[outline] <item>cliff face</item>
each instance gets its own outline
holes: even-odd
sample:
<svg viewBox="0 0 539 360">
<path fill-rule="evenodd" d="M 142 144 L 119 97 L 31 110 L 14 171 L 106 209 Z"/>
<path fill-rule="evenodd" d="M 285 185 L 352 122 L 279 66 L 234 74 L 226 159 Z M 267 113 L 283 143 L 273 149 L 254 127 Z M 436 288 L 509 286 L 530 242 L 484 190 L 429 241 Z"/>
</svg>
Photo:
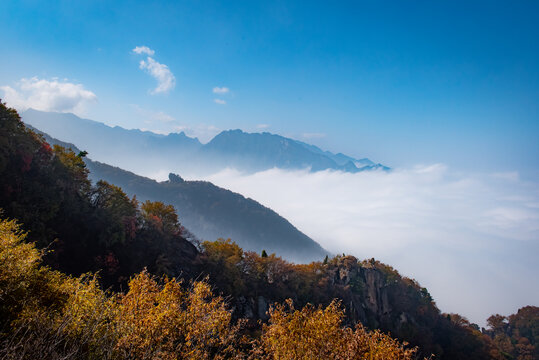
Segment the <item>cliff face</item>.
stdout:
<svg viewBox="0 0 539 360">
<path fill-rule="evenodd" d="M 259 330 L 261 322 L 269 320 L 268 311 L 274 303 L 282 303 L 287 299 L 292 299 L 295 309 L 301 309 L 308 303 L 318 306 L 326 306 L 335 299 L 339 300 L 345 311 L 344 324 L 353 328 L 358 322 L 371 329 L 378 329 L 415 347 L 419 347 L 418 358 L 428 358 L 432 355 L 438 359 L 494 359 L 488 354 L 492 350 L 479 332 L 453 322 L 449 316 L 441 314 L 427 290 L 411 279 L 402 276 L 392 268 L 373 259 L 361 261 L 352 256 L 338 256 L 327 261 L 301 265 L 290 264 L 275 256 L 260 256 L 251 252 L 243 252 L 235 244 L 228 242 L 218 242 L 211 244 L 204 244 L 205 250 L 199 257 L 200 263 L 217 291 L 229 296 L 229 302 L 235 318 L 248 319 L 247 328 L 255 332 Z"/>
<path fill-rule="evenodd" d="M 426 291 L 414 281 L 400 276 L 395 270 L 374 260 L 360 262 L 352 256 L 335 257 L 327 264 L 314 263 L 292 271 L 279 261 L 267 262 L 255 277 L 250 277 L 243 293 L 232 298 L 231 304 L 235 312 L 235 316 L 251 320 L 252 326 L 256 326 L 258 320 L 268 320 L 267 312 L 273 303 L 282 301 L 290 297 L 298 308 L 308 303 L 326 305 L 334 299 L 339 299 L 346 311 L 346 324 L 353 326 L 359 322 L 371 328 L 377 328 L 409 338 L 410 329 L 435 323 L 440 316 L 439 311 Z M 252 269 L 247 269 L 244 263 L 240 267 L 252 275 Z"/>
</svg>

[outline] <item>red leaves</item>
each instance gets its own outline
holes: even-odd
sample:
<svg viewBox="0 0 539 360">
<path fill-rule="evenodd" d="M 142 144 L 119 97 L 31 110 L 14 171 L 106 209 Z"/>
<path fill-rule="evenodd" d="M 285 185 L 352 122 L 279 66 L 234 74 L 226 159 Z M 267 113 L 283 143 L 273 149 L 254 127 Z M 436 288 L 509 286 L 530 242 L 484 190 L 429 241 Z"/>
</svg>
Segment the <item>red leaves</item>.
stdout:
<svg viewBox="0 0 539 360">
<path fill-rule="evenodd" d="M 113 252 L 109 251 L 105 256 L 99 256 L 95 259 L 99 267 L 104 269 L 108 275 L 112 275 L 118 271 L 120 267 L 119 265 L 119 261 L 116 257 Z"/>
<path fill-rule="evenodd" d="M 25 173 L 26 172 L 30 170 L 32 161 L 33 159 L 33 155 L 31 154 L 23 153 L 25 154 L 21 154 L 21 160 L 22 164 L 21 165 L 21 172 Z"/>
<path fill-rule="evenodd" d="M 136 234 L 137 224 L 136 218 L 135 216 L 131 216 L 129 217 L 124 217 L 123 220 L 124 227 L 127 238 L 131 240 L 135 239 Z"/>
<path fill-rule="evenodd" d="M 44 154 L 51 155 L 53 151 L 51 147 L 47 142 L 43 142 L 40 147 L 39 152 Z"/>
</svg>

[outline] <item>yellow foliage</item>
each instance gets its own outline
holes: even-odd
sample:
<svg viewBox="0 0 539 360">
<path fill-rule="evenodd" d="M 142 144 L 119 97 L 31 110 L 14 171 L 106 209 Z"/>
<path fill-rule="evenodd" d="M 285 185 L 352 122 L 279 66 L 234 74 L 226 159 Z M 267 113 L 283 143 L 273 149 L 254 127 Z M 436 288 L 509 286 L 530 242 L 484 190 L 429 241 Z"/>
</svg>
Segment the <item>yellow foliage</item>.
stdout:
<svg viewBox="0 0 539 360">
<path fill-rule="evenodd" d="M 0 300 L 5 301 L 9 297 L 26 287 L 28 284 L 26 280 L 32 272 L 36 270 L 41 259 L 41 253 L 31 244 L 23 243 L 27 233 L 22 232 L 19 225 L 13 220 L 2 220 L 0 223 Z"/>
<path fill-rule="evenodd" d="M 166 278 L 159 282 L 145 271 L 132 277 L 126 294 L 108 294 L 102 290 L 96 275 L 84 275 L 79 278 L 73 278 L 40 266 L 41 254 L 33 245 L 24 243 L 25 235 L 14 221 L 0 220 L 0 321 L 4 328 L 11 328 L 8 333 L 0 334 L 0 358 L 7 359 L 171 359 L 228 359 L 232 358 L 269 359 L 412 359 L 416 349 L 405 349 L 405 345 L 378 331 L 368 331 L 361 326 L 352 329 L 341 326 L 344 313 L 339 303 L 335 301 L 325 308 L 309 305 L 300 310 L 295 310 L 291 300 L 271 308 L 269 324 L 263 326 L 261 338 L 249 342 L 239 334 L 243 320 L 234 325 L 231 312 L 222 297 L 214 295 L 207 281 L 195 282 L 186 287 L 178 280 Z M 242 250 L 228 240 L 205 245 L 213 256 L 220 255 L 227 266 L 237 266 L 245 260 Z M 273 263 L 272 257 L 267 257 L 262 265 L 267 267 Z"/>
<path fill-rule="evenodd" d="M 216 241 L 204 241 L 203 245 L 206 255 L 210 257 L 215 260 L 222 259 L 230 263 L 235 265 L 239 263 L 243 258 L 243 249 L 230 239 L 219 239 Z"/>
<path fill-rule="evenodd" d="M 102 358 L 105 339 L 111 342 L 111 329 L 107 327 L 110 317 L 106 318 L 107 312 L 104 305 L 108 299 L 100 289 L 97 280 L 93 277 L 86 279 L 76 279 L 40 266 L 42 253 L 32 244 L 24 243 L 25 235 L 15 221 L 0 220 L 0 322 L 3 328 L 11 328 L 11 335 L 2 339 L 0 357 L 11 358 L 53 358 L 60 348 L 74 356 L 82 351 L 90 358 L 92 353 L 98 354 L 94 358 Z"/>
<path fill-rule="evenodd" d="M 190 288 L 182 286 L 181 282 L 165 279 L 161 285 L 145 271 L 135 276 L 129 283 L 129 291 L 124 295 L 109 295 L 101 289 L 96 276 L 86 275 L 79 278 L 73 278 L 40 266 L 41 253 L 31 244 L 23 243 L 25 235 L 14 221 L 1 220 L 0 225 L 0 313 L 4 325 L 12 325 L 10 336 L 0 335 L 0 358 L 127 359 L 210 359 L 229 358 L 236 354 L 240 338 L 238 334 L 240 325 L 231 325 L 231 315 L 223 298 L 213 296 L 210 286 L 205 282 L 194 282 Z"/>
<path fill-rule="evenodd" d="M 102 356 L 107 355 L 111 355 L 113 347 L 116 342 L 115 326 L 114 322 L 117 313 L 117 309 L 114 297 L 109 297 L 105 292 L 101 290 L 97 277 L 88 275 L 77 279 L 69 278 L 66 282 L 70 283 L 70 291 L 69 296 L 63 308 L 62 317 L 56 320 L 58 327 L 63 327 L 65 333 L 68 337 L 84 343 L 87 347 L 90 353 Z"/>
<path fill-rule="evenodd" d="M 119 300 L 119 309 L 117 322 L 119 335 L 117 349 L 122 358 L 147 359 L 151 358 L 166 359 L 205 359 L 222 358 L 235 352 L 234 344 L 239 328 L 231 325 L 231 314 L 221 297 L 214 297 L 208 284 L 204 282 L 195 282 L 189 291 L 182 288 L 181 283 L 174 280 L 165 279 L 164 284 L 160 285 L 146 272 L 142 272 L 132 279 L 129 285 L 129 292 Z"/>
<path fill-rule="evenodd" d="M 384 334 L 377 330 L 372 332 L 368 331 L 360 325 L 354 330 L 342 326 L 344 313 L 339 303 L 335 301 L 325 308 L 308 305 L 301 310 L 295 310 L 292 302 L 289 298 L 284 305 L 277 305 L 270 309 L 270 319 L 269 324 L 264 326 L 262 337 L 255 350 L 256 358 L 271 359 L 359 359 L 379 360 L 394 359 L 399 360 L 412 359 L 417 349 L 405 349 L 406 343 L 402 344 L 388 335 Z"/>
<path fill-rule="evenodd" d="M 178 221 L 178 216 L 175 209 L 172 205 L 167 205 L 163 203 L 158 201 L 152 202 L 148 200 L 141 204 L 141 209 L 144 216 L 147 220 L 154 224 L 158 229 L 171 233 L 175 233 L 180 231 L 180 225 Z"/>
<path fill-rule="evenodd" d="M 216 283 L 221 285 L 221 290 L 229 294 L 238 295 L 242 294 L 245 290 L 245 284 L 242 278 L 245 262 L 243 250 L 234 242 L 229 239 L 219 239 L 213 242 L 205 241 L 202 243 L 204 250 L 204 256 L 207 257 L 205 264 L 209 267 L 214 269 L 209 269 L 213 276 L 212 280 Z"/>
<path fill-rule="evenodd" d="M 343 313 L 336 302 L 331 303 L 326 309 L 318 308 L 308 305 L 301 310 L 295 310 L 291 300 L 287 300 L 286 305 L 277 305 L 270 309 L 270 318 L 269 325 L 264 326 L 262 338 L 262 346 L 266 353 L 270 354 L 269 358 L 278 359 L 326 359 L 335 358 L 334 355 L 343 353 L 346 346 L 346 339 L 344 339 L 341 324 Z"/>
<path fill-rule="evenodd" d="M 345 359 L 355 359 L 384 360 L 388 359 L 395 360 L 399 360 L 416 359 L 415 354 L 418 348 L 406 349 L 407 343 L 402 343 L 388 335 L 383 333 L 380 330 L 368 331 L 360 323 L 353 332 L 352 329 L 345 329 L 348 346 Z"/>
</svg>

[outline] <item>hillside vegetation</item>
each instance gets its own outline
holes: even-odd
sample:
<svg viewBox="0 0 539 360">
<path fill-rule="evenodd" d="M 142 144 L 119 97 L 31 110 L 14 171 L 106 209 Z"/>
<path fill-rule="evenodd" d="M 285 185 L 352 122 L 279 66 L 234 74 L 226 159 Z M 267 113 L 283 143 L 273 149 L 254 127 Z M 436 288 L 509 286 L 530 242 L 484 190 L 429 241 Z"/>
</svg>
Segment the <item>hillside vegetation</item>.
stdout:
<svg viewBox="0 0 539 360">
<path fill-rule="evenodd" d="M 273 254 L 245 251 L 231 240 L 219 240 L 192 244 L 173 207 L 158 201 L 140 201 L 126 195 L 120 187 L 101 181 L 92 186 L 84 160 L 85 152 L 76 153 L 59 146 L 50 147 L 40 136 L 25 127 L 15 111 L 0 104 L 0 207 L 4 210 L 0 224 L 0 325 L 1 357 L 8 359 L 102 359 L 167 359 L 242 358 L 293 359 L 331 358 L 340 359 L 409 359 L 433 355 L 442 359 L 533 359 L 536 353 L 537 307 L 525 308 L 509 320 L 489 321 L 491 329 L 484 332 L 457 314 L 442 314 L 425 288 L 374 259 L 363 261 L 343 255 L 308 264 L 292 264 Z"/>
<path fill-rule="evenodd" d="M 222 297 L 214 296 L 207 282 L 197 281 L 186 284 L 174 279 L 157 280 L 144 271 L 131 277 L 126 293 L 107 293 L 100 289 L 97 277 L 89 274 L 74 278 L 40 265 L 41 253 L 31 244 L 23 243 L 25 235 L 14 221 L 0 220 L 0 315 L 0 329 L 8 329 L 0 334 L 0 357 L 8 359 L 220 359 L 228 358 L 245 359 L 367 359 L 412 359 L 416 349 L 405 349 L 405 345 L 378 331 L 368 331 L 359 324 L 354 330 L 342 326 L 343 313 L 338 302 L 332 302 L 327 308 L 308 306 L 300 310 L 295 310 L 291 301 L 284 305 L 277 305 L 269 310 L 269 320 L 258 337 L 249 337 L 241 335 L 242 321 L 233 323 L 231 313 Z"/>
<path fill-rule="evenodd" d="M 251 199 L 204 181 L 185 181 L 179 175 L 169 174 L 169 181 L 160 182 L 84 157 L 84 162 L 90 171 L 89 178 L 96 184 L 101 180 L 117 185 L 130 196 L 136 196 L 139 200 L 164 201 L 174 206 L 182 220 L 182 225 L 201 239 L 233 238 L 242 248 L 259 252 L 263 250 L 279 253 L 289 260 L 302 263 L 322 259 L 329 253 L 313 240 L 297 229 L 288 221 L 272 210 Z M 60 145 L 79 153 L 80 151 L 75 145 L 59 141 L 42 132 L 47 143 Z"/>
</svg>

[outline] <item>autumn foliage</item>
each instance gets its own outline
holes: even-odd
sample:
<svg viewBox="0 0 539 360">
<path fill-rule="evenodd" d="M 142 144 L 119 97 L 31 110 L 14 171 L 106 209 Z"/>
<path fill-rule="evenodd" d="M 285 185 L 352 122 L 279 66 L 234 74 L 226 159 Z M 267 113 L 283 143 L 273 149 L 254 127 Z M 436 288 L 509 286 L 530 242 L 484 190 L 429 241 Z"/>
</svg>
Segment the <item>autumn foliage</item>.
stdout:
<svg viewBox="0 0 539 360">
<path fill-rule="evenodd" d="M 406 349 L 404 345 L 389 336 L 378 331 L 368 331 L 359 323 L 355 329 L 341 326 L 344 316 L 340 303 L 334 301 L 325 308 L 308 305 L 299 311 L 295 309 L 291 300 L 287 300 L 285 304 L 279 304 L 270 309 L 270 319 L 268 324 L 263 326 L 263 332 L 258 347 L 254 350 L 260 358 L 273 359 L 341 359 L 352 360 L 371 359 L 375 360 L 392 359 L 413 359 L 416 349 Z"/>
<path fill-rule="evenodd" d="M 492 339 L 497 351 L 502 353 L 505 358 L 511 357 L 517 360 L 534 360 L 539 358 L 539 307 L 533 306 L 527 306 L 518 310 L 518 312 L 509 316 L 505 316 L 498 314 L 490 316 L 487 320 L 487 324 L 490 328 L 486 332 Z"/>
<path fill-rule="evenodd" d="M 411 359 L 414 352 L 388 336 L 376 331 L 370 332 L 359 326 L 354 330 L 342 326 L 343 311 L 337 301 L 324 309 L 307 306 L 301 310 L 295 310 L 290 299 L 284 306 L 278 304 L 271 308 L 269 323 L 263 327 L 260 337 L 247 337 L 241 333 L 243 321 L 233 321 L 231 311 L 222 297 L 214 295 L 207 281 L 196 281 L 186 285 L 174 279 L 157 279 L 144 270 L 130 279 L 126 293 L 108 293 L 102 290 L 95 275 L 88 274 L 74 278 L 40 265 L 42 253 L 32 245 L 24 242 L 26 236 L 15 221 L 0 220 L 0 311 L 2 311 L 0 339 L 1 343 L 0 358 L 13 359 L 221 359 L 229 358 L 298 359 L 332 358 L 339 359 Z"/>
</svg>

